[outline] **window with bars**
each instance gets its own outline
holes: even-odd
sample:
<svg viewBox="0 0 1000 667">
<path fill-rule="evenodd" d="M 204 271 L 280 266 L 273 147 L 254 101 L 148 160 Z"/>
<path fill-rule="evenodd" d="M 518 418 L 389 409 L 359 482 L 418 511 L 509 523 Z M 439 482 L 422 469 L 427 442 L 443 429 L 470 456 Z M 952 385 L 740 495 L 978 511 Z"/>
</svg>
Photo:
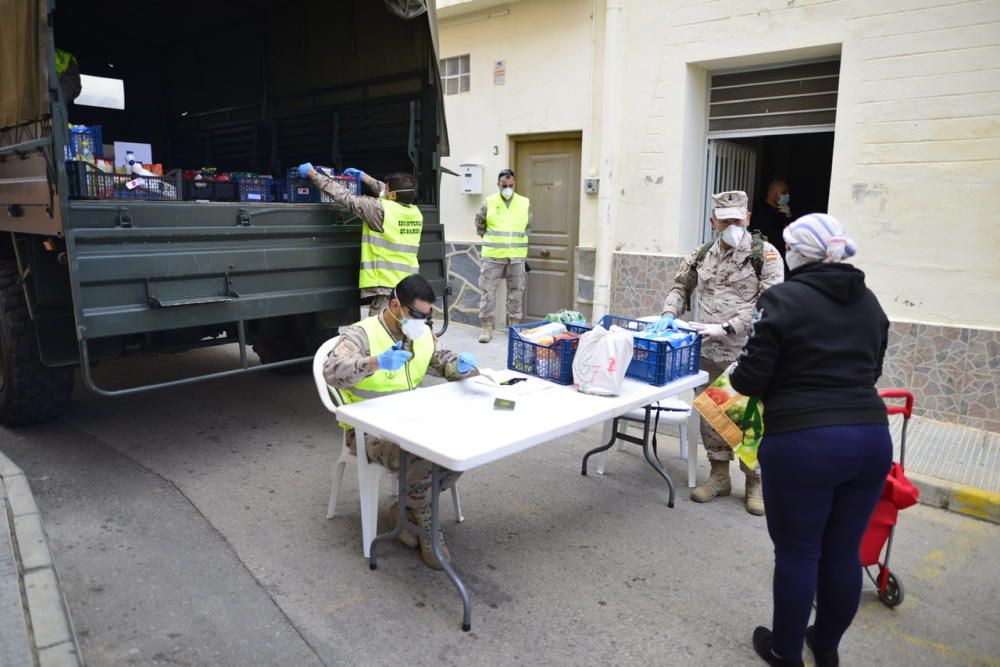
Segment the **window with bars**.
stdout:
<svg viewBox="0 0 1000 667">
<path fill-rule="evenodd" d="M 462 93 L 469 92 L 471 79 L 470 70 L 470 56 L 467 54 L 459 56 L 441 59 L 440 62 L 440 68 L 445 95 L 451 95 Z"/>
</svg>

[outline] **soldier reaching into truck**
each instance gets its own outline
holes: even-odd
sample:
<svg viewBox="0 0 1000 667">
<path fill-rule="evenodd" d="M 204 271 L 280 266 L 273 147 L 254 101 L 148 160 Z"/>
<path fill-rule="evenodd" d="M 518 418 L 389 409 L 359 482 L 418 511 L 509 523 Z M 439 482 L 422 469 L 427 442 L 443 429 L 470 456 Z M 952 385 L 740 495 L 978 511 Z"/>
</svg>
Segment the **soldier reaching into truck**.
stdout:
<svg viewBox="0 0 1000 667">
<path fill-rule="evenodd" d="M 311 163 L 305 163 L 297 167 L 302 178 L 308 177 L 318 189 L 331 197 L 334 202 L 361 218 L 363 225 L 359 281 L 362 303 L 369 303 L 369 316 L 377 316 L 388 304 L 395 286 L 408 275 L 419 272 L 418 253 L 423 223 L 422 213 L 414 203 L 416 199 L 416 184 L 413 177 L 404 173 L 389 174 L 383 183 L 358 169 L 348 168 L 343 173 L 359 179 L 363 190 L 378 193 L 377 197 L 354 194 L 339 182 L 315 169 Z"/>
</svg>

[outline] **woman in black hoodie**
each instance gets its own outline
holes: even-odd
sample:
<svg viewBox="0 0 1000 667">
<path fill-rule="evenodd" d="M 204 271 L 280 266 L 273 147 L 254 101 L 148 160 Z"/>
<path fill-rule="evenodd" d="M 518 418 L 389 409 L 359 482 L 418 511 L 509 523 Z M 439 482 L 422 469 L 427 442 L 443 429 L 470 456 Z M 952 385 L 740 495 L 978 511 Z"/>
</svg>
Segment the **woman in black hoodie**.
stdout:
<svg viewBox="0 0 1000 667">
<path fill-rule="evenodd" d="M 891 464 L 892 446 L 885 407 L 875 388 L 886 348 L 889 322 L 873 293 L 866 288 L 862 271 L 841 262 L 857 251 L 835 217 L 815 213 L 798 219 L 784 230 L 789 268 L 785 282 L 761 294 L 748 340 L 730 380 L 734 388 L 742 394 L 761 397 L 764 408 L 764 435 L 759 452 L 768 528 L 775 550 L 773 631 L 758 626 L 752 638 L 757 654 L 771 665 L 801 665 L 803 642 L 808 643 L 820 667 L 838 665 L 838 645 L 857 611 L 861 586 L 860 543 Z M 807 628 L 814 595 L 817 605 L 815 626 Z"/>
</svg>

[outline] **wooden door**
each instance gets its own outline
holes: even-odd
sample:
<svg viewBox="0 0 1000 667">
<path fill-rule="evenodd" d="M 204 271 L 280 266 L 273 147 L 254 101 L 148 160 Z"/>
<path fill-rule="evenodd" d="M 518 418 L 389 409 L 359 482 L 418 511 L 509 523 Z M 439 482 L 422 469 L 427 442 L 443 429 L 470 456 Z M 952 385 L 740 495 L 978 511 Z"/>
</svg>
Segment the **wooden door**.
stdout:
<svg viewBox="0 0 1000 667">
<path fill-rule="evenodd" d="M 527 279 L 524 313 L 525 321 L 540 320 L 548 313 L 574 306 L 574 253 L 577 242 L 579 218 L 581 139 L 557 139 L 559 140 L 519 141 L 516 145 L 516 161 L 517 191 L 531 199 L 533 223 L 529 238 L 528 263 L 531 269 Z"/>
</svg>

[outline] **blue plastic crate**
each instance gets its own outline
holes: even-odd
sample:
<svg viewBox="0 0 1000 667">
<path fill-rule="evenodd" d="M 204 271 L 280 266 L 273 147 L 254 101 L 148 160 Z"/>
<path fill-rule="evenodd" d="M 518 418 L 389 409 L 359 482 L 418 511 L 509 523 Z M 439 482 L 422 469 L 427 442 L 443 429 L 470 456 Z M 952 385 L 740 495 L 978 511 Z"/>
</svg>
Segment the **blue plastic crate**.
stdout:
<svg viewBox="0 0 1000 667">
<path fill-rule="evenodd" d="M 83 159 L 87 151 L 94 157 L 103 157 L 103 145 L 102 126 L 98 125 L 87 126 L 83 125 L 71 125 L 69 131 L 69 143 L 66 149 L 66 159 L 70 160 Z"/>
<path fill-rule="evenodd" d="M 540 345 L 520 338 L 517 332 L 524 329 L 528 329 L 550 323 L 543 321 L 510 326 L 508 337 L 508 369 L 555 382 L 564 385 L 572 384 L 573 380 L 572 364 L 579 341 L 577 338 L 558 341 L 551 346 Z M 584 325 L 567 324 L 567 330 L 574 333 L 582 334 L 590 329 Z"/>
<path fill-rule="evenodd" d="M 104 173 L 91 164 L 80 161 L 68 161 L 66 165 L 70 188 L 70 199 L 120 199 L 153 201 L 181 199 L 181 183 L 178 172 L 164 177 L 138 177 L 129 175 Z"/>
<path fill-rule="evenodd" d="M 237 184 L 239 194 L 239 200 L 245 202 L 270 202 L 274 201 L 273 187 L 273 178 L 270 176 L 239 176 L 232 178 Z"/>
<path fill-rule="evenodd" d="M 300 177 L 298 173 L 297 169 L 291 169 L 288 174 L 284 191 L 285 195 L 284 199 L 291 203 L 317 203 L 321 201 L 321 192 L 315 188 L 309 179 Z"/>
<path fill-rule="evenodd" d="M 697 374 L 700 368 L 701 344 L 701 336 L 695 335 L 692 342 L 678 348 L 673 348 L 665 341 L 658 341 L 635 337 L 633 359 L 626 372 L 626 377 L 652 385 L 661 386 L 682 377 Z M 600 327 L 609 328 L 613 325 L 634 332 L 642 332 L 649 323 L 619 316 L 607 315 L 599 321 Z"/>
</svg>

